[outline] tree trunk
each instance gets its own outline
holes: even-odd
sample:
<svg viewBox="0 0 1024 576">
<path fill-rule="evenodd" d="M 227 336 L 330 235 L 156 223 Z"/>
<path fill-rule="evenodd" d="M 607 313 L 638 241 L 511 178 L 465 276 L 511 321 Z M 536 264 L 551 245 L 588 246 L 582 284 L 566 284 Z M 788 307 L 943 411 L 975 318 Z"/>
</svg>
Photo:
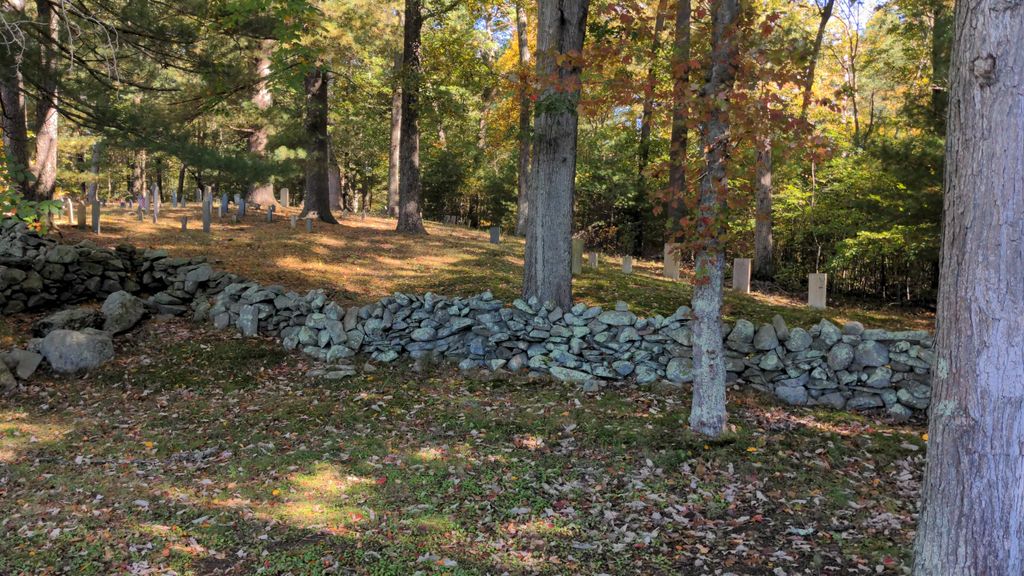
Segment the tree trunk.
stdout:
<svg viewBox="0 0 1024 576">
<path fill-rule="evenodd" d="M 49 0 L 37 0 L 37 9 L 39 22 L 46 32 L 40 50 L 40 74 L 39 83 L 40 93 L 36 108 L 37 118 L 35 162 L 32 171 L 36 181 L 33 187 L 33 197 L 38 200 L 52 199 L 56 185 L 58 141 L 58 96 L 57 69 L 59 25 L 59 15 Z"/>
<path fill-rule="evenodd" d="M 543 0 L 538 4 L 537 79 L 545 79 L 546 85 L 541 86 L 536 110 L 529 206 L 531 214 L 527 226 L 523 294 L 526 299 L 534 297 L 540 302 L 552 302 L 566 310 L 571 304 L 571 245 L 574 184 L 576 161 L 578 117 L 575 110 L 579 99 L 582 54 L 589 0 Z"/>
<path fill-rule="evenodd" d="M 669 194 L 666 208 L 667 222 L 667 242 L 679 242 L 682 231 L 682 221 L 685 216 L 686 174 L 688 146 L 689 86 L 689 69 L 691 38 L 690 30 L 691 14 L 691 0 L 677 0 L 672 65 L 673 82 L 673 105 L 671 130 L 668 184 Z"/>
<path fill-rule="evenodd" d="M 638 151 L 636 195 L 632 205 L 630 218 L 633 230 L 632 247 L 633 256 L 643 256 L 645 243 L 644 225 L 647 215 L 651 212 L 647 186 L 646 172 L 650 157 L 651 126 L 654 109 L 657 78 L 656 65 L 661 42 L 661 34 L 664 24 L 667 0 L 658 0 L 656 11 L 649 63 L 645 83 L 643 88 L 644 94 L 642 105 Z"/>
<path fill-rule="evenodd" d="M 101 160 L 103 145 L 103 141 L 97 141 L 92 148 L 90 168 L 91 179 L 87 186 L 86 199 L 89 204 L 97 200 L 97 195 L 98 177 Z"/>
<path fill-rule="evenodd" d="M 394 71 L 395 77 L 392 94 L 389 155 L 388 190 L 388 215 L 392 217 L 398 217 L 398 212 L 400 189 L 400 152 L 402 117 L 402 77 L 404 50 L 397 50 L 394 56 Z M 403 30 L 404 36 L 404 13 L 399 12 L 399 25 Z"/>
<path fill-rule="evenodd" d="M 346 207 L 343 201 L 343 190 L 344 184 L 342 172 L 337 162 L 332 159 L 329 162 L 329 192 L 330 206 L 333 211 L 344 211 Z"/>
<path fill-rule="evenodd" d="M 265 159 L 269 134 L 268 126 L 262 118 L 273 103 L 273 96 L 269 88 L 269 78 L 271 74 L 271 62 L 272 40 L 263 40 L 260 45 L 255 61 L 257 80 L 251 101 L 255 108 L 260 112 L 261 120 L 255 125 L 250 128 L 248 139 L 248 151 L 259 159 Z M 274 193 L 273 182 L 251 182 L 247 194 L 247 202 L 259 204 L 263 206 L 279 205 Z"/>
<path fill-rule="evenodd" d="M 827 0 L 820 11 L 820 15 L 819 24 L 805 73 L 801 106 L 801 119 L 806 121 L 809 105 L 811 100 L 817 62 L 820 54 L 820 51 L 827 25 L 833 11 L 835 0 Z"/>
<path fill-rule="evenodd" d="M 162 156 L 158 156 L 156 159 L 156 183 L 158 196 L 161 202 L 163 201 L 164 197 L 163 175 L 164 171 L 164 162 Z"/>
<path fill-rule="evenodd" d="M 530 133 L 533 110 L 533 104 L 530 98 L 528 68 L 530 57 L 528 39 L 528 23 L 526 11 L 522 4 L 523 0 L 518 0 L 515 5 L 516 15 L 516 29 L 519 61 L 518 80 L 519 114 L 517 200 L 517 221 L 515 231 L 516 236 L 524 236 L 527 229 L 527 221 L 529 213 L 529 188 L 531 145 L 532 137 Z"/>
<path fill-rule="evenodd" d="M 729 122 L 727 106 L 735 75 L 735 64 L 737 53 L 736 25 L 740 9 L 738 0 L 714 0 L 712 7 L 712 43 L 711 68 L 702 95 L 710 109 L 702 129 L 706 163 L 706 170 L 701 182 L 698 225 L 699 245 L 695 260 L 696 274 L 692 303 L 694 317 L 693 328 L 694 383 L 692 405 L 689 422 L 695 432 L 714 437 L 722 433 L 727 420 L 725 396 L 725 369 L 721 324 L 721 309 L 723 293 L 724 253 L 720 241 L 725 227 L 723 222 L 728 185 L 726 167 L 729 144 Z"/>
<path fill-rule="evenodd" d="M 418 118 L 419 114 L 419 94 L 422 74 L 421 55 L 421 33 L 423 22 L 422 0 L 405 0 L 403 55 L 401 79 L 402 85 L 398 224 L 396 228 L 398 232 L 417 234 L 427 234 L 422 222 L 420 206 L 422 185 L 420 171 Z"/>
<path fill-rule="evenodd" d="M 760 128 L 764 133 L 757 137 L 756 161 L 755 166 L 755 197 L 756 201 L 755 220 L 755 244 L 753 268 L 753 277 L 759 280 L 770 280 L 774 277 L 773 254 L 772 174 L 773 170 L 773 154 L 771 138 L 768 134 L 770 130 L 765 117 Z"/>
<path fill-rule="evenodd" d="M 0 47 L 0 105 L 2 109 L 0 124 L 7 161 L 7 169 L 15 189 L 25 197 L 32 195 L 32 180 L 31 176 L 24 85 L 21 69 L 22 61 L 21 47 L 12 43 Z M 14 12 L 18 18 L 23 17 L 24 2 L 15 4 L 9 0 L 0 7 L 0 12 Z"/>
<path fill-rule="evenodd" d="M 305 168 L 305 192 L 303 216 L 314 210 L 320 220 L 329 223 L 338 224 L 331 213 L 329 191 L 329 162 L 328 109 L 328 92 L 329 76 L 325 68 L 315 67 L 307 75 L 304 81 L 306 114 L 304 124 L 307 143 L 307 156 Z"/>
<path fill-rule="evenodd" d="M 944 215 L 926 470 L 915 552 L 915 576 L 1024 575 L 1024 332 L 1020 329 L 1024 311 L 1024 150 L 1024 125 L 1021 114 L 1021 89 L 1024 84 L 1024 53 L 1019 46 L 1024 34 L 1024 3 L 957 2 L 947 131 Z"/>
<path fill-rule="evenodd" d="M 187 171 L 187 165 L 183 162 L 179 170 L 178 177 L 177 188 L 176 192 L 179 204 L 185 200 L 184 192 L 184 188 Z"/>
<path fill-rule="evenodd" d="M 139 202 L 146 192 L 146 171 L 147 153 L 144 149 L 135 151 L 133 160 L 131 164 L 130 185 L 130 191 L 133 201 Z"/>
</svg>

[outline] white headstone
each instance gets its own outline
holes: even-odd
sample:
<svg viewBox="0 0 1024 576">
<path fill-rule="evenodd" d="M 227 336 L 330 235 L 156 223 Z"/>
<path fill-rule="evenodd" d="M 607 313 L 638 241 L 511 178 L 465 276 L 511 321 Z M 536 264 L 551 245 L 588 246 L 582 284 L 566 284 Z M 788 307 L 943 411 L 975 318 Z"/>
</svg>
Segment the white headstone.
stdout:
<svg viewBox="0 0 1024 576">
<path fill-rule="evenodd" d="M 825 309 L 827 298 L 827 274 L 823 273 L 812 273 L 808 275 L 808 306 L 815 309 Z"/>
<path fill-rule="evenodd" d="M 752 260 L 748 258 L 735 258 L 733 266 L 733 281 L 732 285 L 733 289 L 742 293 L 749 293 L 751 281 Z"/>
<path fill-rule="evenodd" d="M 290 199 L 289 196 L 289 188 L 280 188 L 280 202 L 283 206 L 288 207 Z"/>
<path fill-rule="evenodd" d="M 588 263 L 591 268 L 599 268 L 599 254 L 595 251 L 591 251 L 588 256 Z"/>
<path fill-rule="evenodd" d="M 632 274 L 632 256 L 628 255 L 624 255 L 622 259 L 622 272 L 626 274 Z"/>
</svg>

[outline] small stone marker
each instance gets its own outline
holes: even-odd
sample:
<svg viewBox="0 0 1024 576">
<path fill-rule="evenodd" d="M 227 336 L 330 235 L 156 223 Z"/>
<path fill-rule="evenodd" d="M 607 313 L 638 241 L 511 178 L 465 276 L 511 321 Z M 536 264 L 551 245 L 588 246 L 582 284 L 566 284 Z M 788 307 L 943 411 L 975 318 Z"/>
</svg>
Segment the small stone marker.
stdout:
<svg viewBox="0 0 1024 576">
<path fill-rule="evenodd" d="M 181 231 L 185 233 L 188 229 L 188 216 L 183 216 L 180 218 L 181 224 Z"/>
<path fill-rule="evenodd" d="M 157 225 L 158 222 L 159 212 L 160 208 L 160 204 L 158 201 L 158 197 L 155 197 L 155 200 L 152 205 L 153 206 L 152 213 L 152 222 Z"/>
<path fill-rule="evenodd" d="M 203 192 L 202 188 L 198 187 L 196 189 L 195 197 L 195 201 L 198 202 L 202 202 L 203 200 Z"/>
<path fill-rule="evenodd" d="M 664 247 L 664 254 L 663 275 L 668 278 L 674 280 L 679 280 L 679 262 L 678 245 L 675 243 L 666 243 Z"/>
<path fill-rule="evenodd" d="M 290 199 L 289 197 L 290 193 L 288 188 L 280 188 L 280 204 L 284 206 L 288 208 Z"/>
<path fill-rule="evenodd" d="M 228 208 L 229 198 L 226 192 L 221 195 L 221 202 L 219 212 L 219 217 L 222 218 L 226 216 L 228 212 Z"/>
<path fill-rule="evenodd" d="M 311 217 L 307 217 L 306 220 L 306 226 L 308 234 L 313 232 L 313 220 Z"/>
<path fill-rule="evenodd" d="M 500 226 L 491 226 L 489 230 L 490 234 L 490 243 L 495 244 L 499 244 L 500 240 Z M 362 216 L 365 217 L 365 211 Z"/>
<path fill-rule="evenodd" d="M 273 219 L 275 211 L 275 206 L 271 204 L 268 208 L 267 213 L 267 222 L 269 223 L 273 223 Z"/>
<path fill-rule="evenodd" d="M 72 225 L 75 221 L 74 205 L 70 198 L 65 198 L 64 205 L 65 203 L 65 213 L 68 225 Z"/>
<path fill-rule="evenodd" d="M 178 194 L 176 189 L 172 193 L 172 208 L 177 208 L 178 204 Z"/>
<path fill-rule="evenodd" d="M 145 214 L 144 210 L 140 205 L 137 210 L 137 217 L 139 222 L 143 222 L 144 220 L 144 214 Z"/>
<path fill-rule="evenodd" d="M 238 212 L 237 214 L 238 218 L 244 218 L 246 213 L 246 201 L 243 197 L 238 204 Z"/>
<path fill-rule="evenodd" d="M 826 309 L 827 285 L 827 274 L 823 273 L 812 273 L 808 275 L 808 306 L 815 309 Z"/>
<path fill-rule="evenodd" d="M 571 271 L 573 275 L 578 275 L 582 273 L 582 259 L 584 248 L 584 239 L 574 238 L 572 239 L 571 254 Z"/>
<path fill-rule="evenodd" d="M 211 233 L 212 207 L 212 190 L 208 185 L 202 207 L 202 213 L 203 233 Z"/>
<path fill-rule="evenodd" d="M 101 230 L 100 223 L 100 217 L 101 205 L 99 201 L 94 201 L 91 208 L 92 214 L 92 229 L 94 234 L 100 234 Z"/>
<path fill-rule="evenodd" d="M 632 256 L 628 255 L 624 255 L 622 259 L 622 272 L 626 274 L 632 274 Z"/>
<path fill-rule="evenodd" d="M 290 228 L 295 229 L 297 225 L 297 221 L 298 217 L 296 215 L 292 215 L 290 218 Z"/>
<path fill-rule="evenodd" d="M 237 207 L 240 203 L 241 199 L 239 194 L 235 193 L 233 196 L 234 202 Z"/>
<path fill-rule="evenodd" d="M 599 267 L 599 254 L 595 251 L 591 251 L 588 255 L 588 264 L 591 268 L 595 268 L 595 269 Z"/>
<path fill-rule="evenodd" d="M 86 210 L 86 205 L 80 202 L 78 205 L 77 224 L 77 228 L 83 230 L 87 229 Z"/>
<path fill-rule="evenodd" d="M 752 260 L 748 258 L 735 258 L 733 266 L 733 281 L 732 285 L 733 289 L 742 293 L 750 293 L 751 287 L 751 278 Z"/>
</svg>

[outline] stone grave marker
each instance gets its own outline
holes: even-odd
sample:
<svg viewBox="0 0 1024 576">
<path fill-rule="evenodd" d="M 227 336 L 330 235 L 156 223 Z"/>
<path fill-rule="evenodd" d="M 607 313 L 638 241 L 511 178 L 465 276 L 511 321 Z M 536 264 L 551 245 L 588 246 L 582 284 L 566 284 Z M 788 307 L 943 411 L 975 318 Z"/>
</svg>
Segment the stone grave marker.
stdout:
<svg viewBox="0 0 1024 576">
<path fill-rule="evenodd" d="M 751 280 L 752 260 L 748 258 L 735 258 L 733 266 L 733 281 L 732 285 L 733 289 L 742 293 L 749 293 L 751 289 Z"/>
<path fill-rule="evenodd" d="M 188 229 L 188 216 L 183 216 L 180 218 L 181 226 L 181 231 L 185 233 Z"/>
<path fill-rule="evenodd" d="M 229 199 L 227 192 L 222 193 L 220 206 L 219 211 L 219 217 L 223 218 L 227 215 L 228 211 L 228 207 Z"/>
<path fill-rule="evenodd" d="M 578 275 L 582 273 L 582 260 L 584 248 L 584 243 L 583 239 L 577 238 L 573 238 L 571 248 L 571 271 L 573 275 Z"/>
<path fill-rule="evenodd" d="M 94 201 L 91 208 L 92 214 L 92 227 L 93 233 L 97 235 L 101 233 L 100 221 L 101 213 L 101 205 L 99 201 Z"/>
<path fill-rule="evenodd" d="M 499 244 L 500 240 L 500 226 L 491 226 L 489 230 L 490 234 L 490 243 L 495 244 Z M 365 218 L 365 211 L 363 214 Z"/>
<path fill-rule="evenodd" d="M 87 229 L 87 224 L 86 205 L 82 202 L 78 202 L 77 224 L 77 228 L 81 230 Z"/>
<path fill-rule="evenodd" d="M 266 215 L 267 221 L 269 223 L 273 223 L 273 221 L 275 210 L 275 206 L 271 204 L 268 208 Z"/>
<path fill-rule="evenodd" d="M 312 233 L 313 231 L 313 218 L 307 216 L 306 221 L 306 228 L 308 233 Z"/>
<path fill-rule="evenodd" d="M 663 275 L 668 278 L 674 280 L 679 280 L 680 275 L 679 270 L 679 260 L 678 245 L 675 243 L 666 243 L 664 247 L 664 254 Z"/>
<path fill-rule="evenodd" d="M 145 214 L 144 210 L 141 205 L 136 210 L 137 214 L 137 218 L 139 222 L 143 222 L 144 220 L 144 214 Z"/>
<path fill-rule="evenodd" d="M 203 201 L 202 208 L 202 217 L 203 233 L 211 233 L 212 209 L 212 193 L 208 187 L 206 197 Z"/>
<path fill-rule="evenodd" d="M 238 204 L 238 214 L 237 214 L 239 218 L 244 218 L 246 214 L 247 203 L 245 199 L 241 198 Z"/>
<path fill-rule="evenodd" d="M 622 259 L 622 272 L 626 274 L 632 274 L 632 266 L 633 264 L 631 255 L 624 255 Z"/>
<path fill-rule="evenodd" d="M 599 267 L 599 256 L 597 251 L 591 251 L 588 255 L 588 266 L 595 269 Z"/>
<path fill-rule="evenodd" d="M 287 207 L 289 206 L 290 198 L 289 199 L 290 193 L 288 188 L 280 188 L 280 197 L 279 201 L 282 206 Z"/>
<path fill-rule="evenodd" d="M 74 205 L 70 198 L 65 198 L 64 203 L 65 207 L 64 207 L 68 225 L 72 225 L 75 221 Z"/>
<path fill-rule="evenodd" d="M 296 215 L 292 215 L 290 218 L 290 228 L 295 229 L 297 225 L 297 221 L 298 217 Z"/>
<path fill-rule="evenodd" d="M 240 203 L 241 199 L 239 194 L 237 193 L 236 192 L 233 196 L 234 202 L 237 207 Z"/>
<path fill-rule="evenodd" d="M 825 309 L 827 298 L 827 274 L 823 273 L 812 273 L 808 275 L 808 306 L 815 309 Z"/>
</svg>

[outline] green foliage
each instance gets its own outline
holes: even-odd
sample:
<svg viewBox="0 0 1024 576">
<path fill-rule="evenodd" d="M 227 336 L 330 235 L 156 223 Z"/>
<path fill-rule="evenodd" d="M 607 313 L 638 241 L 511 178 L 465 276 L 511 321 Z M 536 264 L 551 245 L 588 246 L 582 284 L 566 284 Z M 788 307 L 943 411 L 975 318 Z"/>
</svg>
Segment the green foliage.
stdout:
<svg viewBox="0 0 1024 576">
<path fill-rule="evenodd" d="M 10 185 L 11 180 L 6 156 L 0 146 L 0 217 L 17 219 L 28 223 L 30 227 L 43 233 L 47 231 L 52 218 L 61 213 L 61 206 L 59 202 L 53 201 L 38 201 L 28 200 Z"/>
</svg>

